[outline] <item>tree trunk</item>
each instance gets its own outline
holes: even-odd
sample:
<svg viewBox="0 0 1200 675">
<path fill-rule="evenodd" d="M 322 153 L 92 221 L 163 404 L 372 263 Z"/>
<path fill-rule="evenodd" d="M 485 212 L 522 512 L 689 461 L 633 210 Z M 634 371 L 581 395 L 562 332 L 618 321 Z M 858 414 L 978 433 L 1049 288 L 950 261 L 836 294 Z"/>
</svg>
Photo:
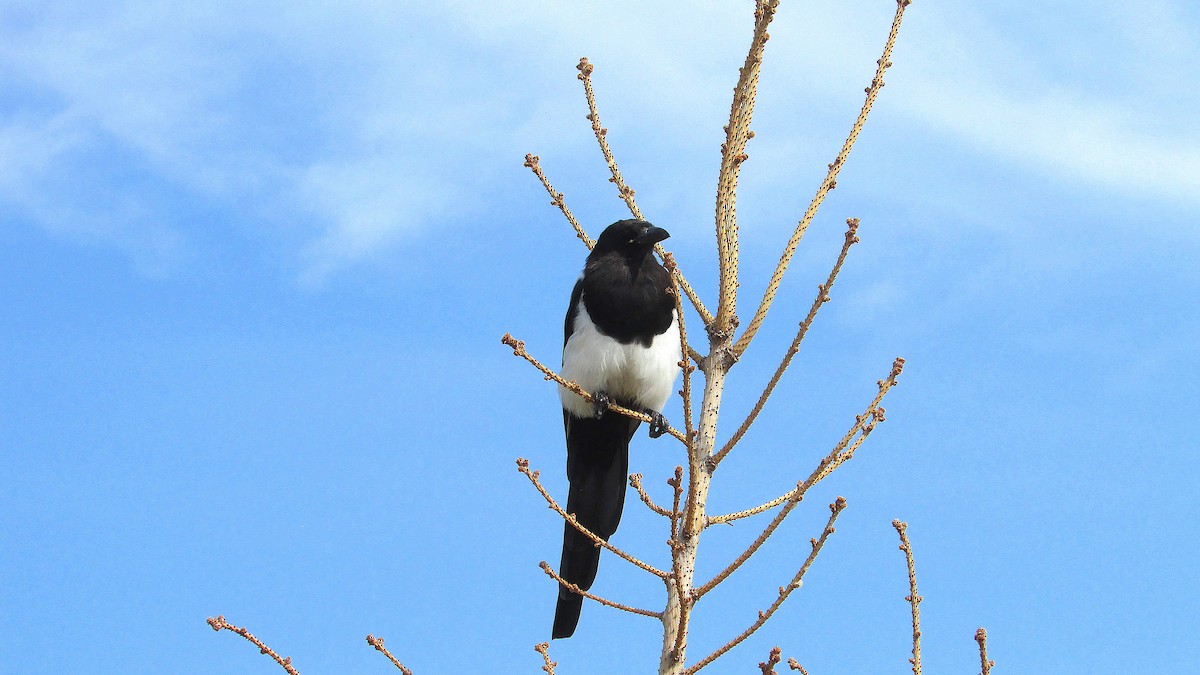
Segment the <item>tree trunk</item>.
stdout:
<svg viewBox="0 0 1200 675">
<path fill-rule="evenodd" d="M 710 339 L 710 354 L 704 363 L 705 384 L 696 436 L 689 450 L 688 492 L 681 524 L 672 550 L 673 576 L 667 581 L 668 591 L 667 605 L 663 613 L 664 636 L 659 669 L 660 675 L 679 675 L 685 672 L 688 622 L 692 608 L 691 595 L 700 535 L 706 525 L 706 504 L 712 472 L 708 463 L 716 448 L 717 423 L 726 374 L 732 364 L 730 335 L 715 336 Z"/>
</svg>

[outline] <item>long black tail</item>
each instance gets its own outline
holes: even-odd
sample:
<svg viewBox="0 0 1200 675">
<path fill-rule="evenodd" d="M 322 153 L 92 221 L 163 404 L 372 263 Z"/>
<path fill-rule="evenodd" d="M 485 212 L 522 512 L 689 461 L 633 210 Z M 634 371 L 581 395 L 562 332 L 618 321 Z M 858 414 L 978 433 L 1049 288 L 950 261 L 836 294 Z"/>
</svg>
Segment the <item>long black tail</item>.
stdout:
<svg viewBox="0 0 1200 675">
<path fill-rule="evenodd" d="M 622 513 L 627 483 L 629 442 L 640 422 L 607 410 L 599 420 L 574 417 L 564 410 L 567 446 L 567 473 L 570 485 L 566 511 L 574 514 L 581 525 L 606 540 L 617 530 Z M 568 523 L 565 527 L 563 548 L 559 571 L 560 576 L 584 590 L 589 590 L 596 576 L 601 548 Z M 573 634 L 579 619 L 583 597 L 560 586 L 552 634 L 552 638 L 566 638 Z"/>
</svg>

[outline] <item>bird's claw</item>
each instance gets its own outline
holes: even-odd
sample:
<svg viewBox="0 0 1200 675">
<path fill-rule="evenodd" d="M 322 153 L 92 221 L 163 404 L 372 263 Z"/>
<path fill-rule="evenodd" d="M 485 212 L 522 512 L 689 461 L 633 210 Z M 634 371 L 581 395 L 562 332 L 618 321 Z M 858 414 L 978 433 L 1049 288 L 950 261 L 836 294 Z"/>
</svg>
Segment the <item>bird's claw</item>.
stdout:
<svg viewBox="0 0 1200 675">
<path fill-rule="evenodd" d="M 650 416 L 649 435 L 652 438 L 657 438 L 663 435 L 666 431 L 668 427 L 666 419 L 660 412 L 648 410 L 645 412 Z"/>
<path fill-rule="evenodd" d="M 593 401 L 595 405 L 595 418 L 598 419 L 602 417 L 607 410 L 610 403 L 610 398 L 606 393 L 600 392 L 592 394 Z"/>
</svg>

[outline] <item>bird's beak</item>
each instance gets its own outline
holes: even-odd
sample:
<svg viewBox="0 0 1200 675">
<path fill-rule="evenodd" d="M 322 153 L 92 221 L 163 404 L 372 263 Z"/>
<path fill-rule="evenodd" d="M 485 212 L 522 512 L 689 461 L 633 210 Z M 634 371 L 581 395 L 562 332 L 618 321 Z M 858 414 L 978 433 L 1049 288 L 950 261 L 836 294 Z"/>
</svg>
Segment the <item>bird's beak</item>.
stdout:
<svg viewBox="0 0 1200 675">
<path fill-rule="evenodd" d="M 664 229 L 655 226 L 651 226 L 634 240 L 637 244 L 650 246 L 669 238 L 670 234 Z"/>
</svg>

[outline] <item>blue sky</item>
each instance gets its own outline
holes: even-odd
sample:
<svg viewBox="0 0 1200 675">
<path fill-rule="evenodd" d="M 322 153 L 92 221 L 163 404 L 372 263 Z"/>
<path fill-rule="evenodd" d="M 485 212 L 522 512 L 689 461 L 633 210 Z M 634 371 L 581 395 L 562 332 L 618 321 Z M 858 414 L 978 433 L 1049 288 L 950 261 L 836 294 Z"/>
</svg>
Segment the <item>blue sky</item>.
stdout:
<svg viewBox="0 0 1200 675">
<path fill-rule="evenodd" d="M 0 673 L 282 672 L 235 636 L 213 634 L 203 620 L 218 613 L 253 630 L 307 673 L 388 672 L 391 667 L 362 640 L 373 632 L 417 672 L 536 672 L 533 644 L 547 638 L 555 590 L 536 563 L 557 560 L 562 526 L 513 465 L 526 456 L 558 495 L 566 489 L 555 392 L 497 340 L 509 330 L 549 364 L 560 351 L 562 311 L 585 252 L 521 161 L 533 151 L 591 232 L 625 215 L 591 137 L 574 64 L 587 55 L 613 147 L 647 217 L 672 232 L 670 246 L 698 290 L 713 298 L 712 196 L 729 95 L 750 34 L 749 2 L 339 3 L 6 2 L 0 5 L 0 591 Z M 872 121 L 803 243 L 769 322 L 732 376 L 722 428 L 731 431 L 770 374 L 836 253 L 846 217 L 862 218 L 858 245 L 792 369 L 758 424 L 715 477 L 710 508 L 730 512 L 773 497 L 807 474 L 863 407 L 897 354 L 909 360 L 883 424 L 854 459 L 818 489 L 766 548 L 696 611 L 691 654 L 698 658 L 750 623 L 799 564 L 839 493 L 850 505 L 805 583 L 768 627 L 718 662 L 713 672 L 745 672 L 777 644 L 815 673 L 902 672 L 909 646 L 906 578 L 891 519 L 907 519 L 918 561 L 927 672 L 978 669 L 973 630 L 985 625 L 1003 672 L 1179 672 L 1192 658 L 1187 628 L 1200 620 L 1194 412 L 1200 336 L 1200 131 L 1196 124 L 1200 13 L 1194 3 L 1060 0 L 1033 4 L 918 0 L 911 7 Z M 751 305 L 857 111 L 892 15 L 890 1 L 783 3 L 772 31 L 740 199 L 744 308 Z M 589 606 L 576 637 L 551 646 L 562 673 L 647 672 L 657 660 L 657 623 Z M 657 609 L 660 587 L 609 557 L 595 589 L 618 600 Z M 662 565 L 665 524 L 632 502 L 616 542 Z M 637 438 L 630 463 L 662 500 L 678 447 Z M 716 572 L 759 532 L 748 520 L 703 540 L 700 577 Z"/>
</svg>

